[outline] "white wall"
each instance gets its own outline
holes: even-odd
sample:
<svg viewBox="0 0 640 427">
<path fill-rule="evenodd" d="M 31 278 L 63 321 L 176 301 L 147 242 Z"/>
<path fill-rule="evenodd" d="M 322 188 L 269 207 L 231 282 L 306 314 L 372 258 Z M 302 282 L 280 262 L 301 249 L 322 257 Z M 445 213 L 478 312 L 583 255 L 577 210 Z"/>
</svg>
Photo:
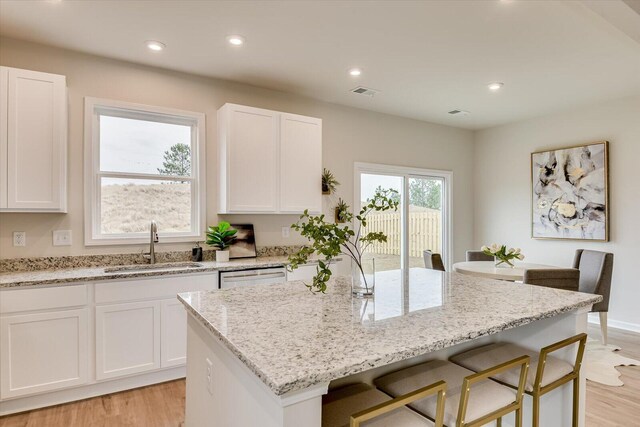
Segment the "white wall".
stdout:
<svg viewBox="0 0 640 427">
<path fill-rule="evenodd" d="M 476 151 L 474 164 L 475 184 L 475 247 L 497 241 L 522 248 L 529 261 L 556 265 L 571 266 L 575 249 L 584 248 L 614 253 L 614 271 L 609 315 L 610 325 L 640 330 L 640 275 L 638 271 L 640 248 L 640 226 L 639 222 L 640 202 L 640 95 L 574 111 L 530 120 L 476 132 Z M 610 243 L 534 240 L 530 236 L 530 153 L 535 151 L 603 140 L 609 140 L 610 204 Z"/>
<path fill-rule="evenodd" d="M 456 259 L 461 259 L 472 243 L 473 234 L 472 194 L 473 132 L 321 102 L 290 94 L 93 56 L 0 37 L 0 64 L 15 67 L 66 75 L 69 94 L 69 214 L 0 214 L 0 258 L 108 253 L 139 252 L 143 246 L 105 247 L 83 247 L 83 97 L 90 96 L 182 109 L 205 113 L 207 122 L 207 219 L 209 224 L 216 222 L 216 110 L 226 102 L 230 102 L 323 118 L 323 165 L 332 170 L 340 182 L 339 195 L 352 205 L 353 191 L 353 163 L 359 161 L 454 171 L 454 247 Z M 303 243 L 299 236 L 281 239 L 281 227 L 289 225 L 298 218 L 294 215 L 279 216 L 271 215 L 254 216 L 230 215 L 224 217 L 233 222 L 252 222 L 255 226 L 258 246 Z M 52 232 L 56 229 L 71 229 L 73 233 L 73 247 L 52 247 Z M 13 248 L 12 231 L 27 231 L 27 247 Z M 160 250 L 191 248 L 190 244 L 162 245 Z"/>
</svg>

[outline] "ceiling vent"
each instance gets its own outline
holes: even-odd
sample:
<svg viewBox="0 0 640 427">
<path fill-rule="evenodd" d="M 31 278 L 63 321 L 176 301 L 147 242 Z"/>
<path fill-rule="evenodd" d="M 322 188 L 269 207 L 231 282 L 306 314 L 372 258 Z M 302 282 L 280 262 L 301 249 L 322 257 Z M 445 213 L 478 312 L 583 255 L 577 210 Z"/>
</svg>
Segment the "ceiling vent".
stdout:
<svg viewBox="0 0 640 427">
<path fill-rule="evenodd" d="M 448 112 L 448 114 L 452 115 L 456 115 L 465 116 L 470 114 L 469 112 L 464 110 L 455 109 Z"/>
<path fill-rule="evenodd" d="M 372 97 L 380 92 L 378 91 L 373 89 L 360 86 L 355 88 L 350 91 L 357 94 L 358 94 L 367 96 Z"/>
</svg>

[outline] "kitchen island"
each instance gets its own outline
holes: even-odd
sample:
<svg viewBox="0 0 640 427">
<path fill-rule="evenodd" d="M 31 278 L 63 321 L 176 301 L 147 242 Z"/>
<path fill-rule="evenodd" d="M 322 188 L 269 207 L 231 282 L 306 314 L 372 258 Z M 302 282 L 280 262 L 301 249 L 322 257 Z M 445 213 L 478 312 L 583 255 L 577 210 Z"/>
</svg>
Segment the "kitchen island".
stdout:
<svg viewBox="0 0 640 427">
<path fill-rule="evenodd" d="M 585 331 L 588 311 L 602 297 L 592 295 L 512 283 L 423 269 L 411 269 L 407 275 L 400 270 L 377 273 L 375 299 L 351 298 L 349 278 L 332 279 L 325 294 L 312 294 L 301 281 L 211 292 L 184 293 L 178 296 L 188 310 L 186 427 L 211 426 L 320 427 L 322 396 L 332 387 L 360 381 L 369 383 L 380 375 L 431 359 L 442 359 L 469 348 L 495 341 L 510 341 L 535 349 Z M 549 427 L 570 425 L 571 409 L 571 387 L 561 387 L 543 397 L 541 424 Z M 570 361 L 573 354 L 567 352 L 558 356 Z M 531 402 L 525 397 L 525 415 Z M 506 417 L 505 426 L 513 423 L 512 417 Z M 584 420 L 584 399 L 580 410 Z"/>
</svg>

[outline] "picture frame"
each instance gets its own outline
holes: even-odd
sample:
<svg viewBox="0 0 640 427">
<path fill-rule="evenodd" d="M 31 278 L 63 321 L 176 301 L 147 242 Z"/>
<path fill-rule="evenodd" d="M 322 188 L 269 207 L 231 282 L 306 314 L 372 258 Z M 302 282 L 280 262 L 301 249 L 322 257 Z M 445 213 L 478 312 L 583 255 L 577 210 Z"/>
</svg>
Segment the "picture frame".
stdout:
<svg viewBox="0 0 640 427">
<path fill-rule="evenodd" d="M 236 238 L 230 246 L 229 249 L 229 259 L 248 258 L 255 258 L 257 255 L 254 230 L 253 224 L 231 224 L 231 227 L 237 230 Z"/>
<path fill-rule="evenodd" d="M 608 159 L 609 141 L 599 141 L 592 143 L 539 151 L 531 153 L 531 237 L 535 239 L 595 241 L 605 242 L 609 240 L 610 215 L 609 210 L 609 176 Z"/>
</svg>

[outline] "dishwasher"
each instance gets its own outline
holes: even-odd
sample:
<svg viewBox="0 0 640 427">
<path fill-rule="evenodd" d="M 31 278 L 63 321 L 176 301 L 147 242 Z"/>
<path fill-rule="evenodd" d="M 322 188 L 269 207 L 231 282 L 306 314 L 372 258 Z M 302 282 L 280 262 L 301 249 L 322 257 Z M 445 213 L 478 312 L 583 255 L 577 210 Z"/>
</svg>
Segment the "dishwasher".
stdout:
<svg viewBox="0 0 640 427">
<path fill-rule="evenodd" d="M 285 267 L 265 267 L 265 268 L 245 270 L 221 271 L 219 274 L 219 284 L 220 289 L 225 289 L 244 286 L 250 286 L 258 284 L 270 284 L 287 282 Z"/>
</svg>

